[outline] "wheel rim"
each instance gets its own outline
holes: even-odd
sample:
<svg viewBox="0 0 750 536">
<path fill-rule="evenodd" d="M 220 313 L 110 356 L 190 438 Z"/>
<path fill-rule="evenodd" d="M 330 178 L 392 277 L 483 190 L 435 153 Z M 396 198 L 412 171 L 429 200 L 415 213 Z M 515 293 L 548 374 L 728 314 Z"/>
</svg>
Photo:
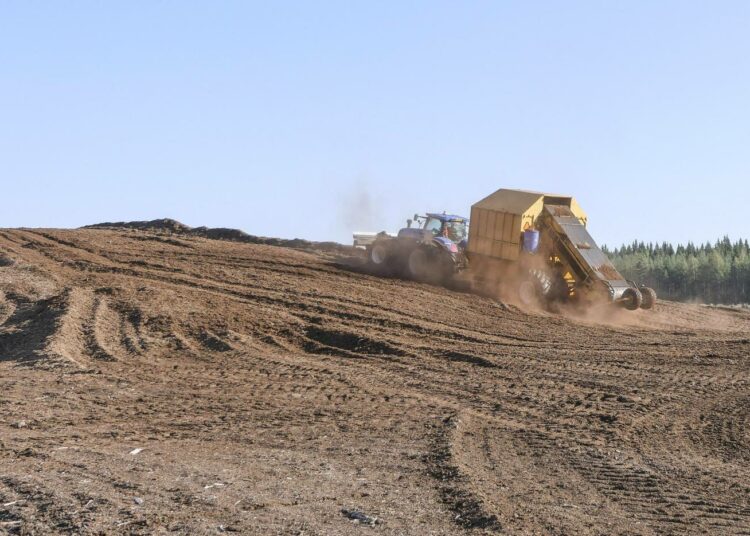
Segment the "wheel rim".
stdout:
<svg viewBox="0 0 750 536">
<path fill-rule="evenodd" d="M 379 265 L 384 263 L 386 258 L 386 253 L 385 248 L 381 245 L 377 245 L 372 248 L 370 257 L 373 263 Z"/>
<path fill-rule="evenodd" d="M 629 310 L 636 310 L 641 306 L 642 302 L 642 296 L 639 290 L 632 288 L 627 288 L 623 294 L 625 308 Z"/>
</svg>

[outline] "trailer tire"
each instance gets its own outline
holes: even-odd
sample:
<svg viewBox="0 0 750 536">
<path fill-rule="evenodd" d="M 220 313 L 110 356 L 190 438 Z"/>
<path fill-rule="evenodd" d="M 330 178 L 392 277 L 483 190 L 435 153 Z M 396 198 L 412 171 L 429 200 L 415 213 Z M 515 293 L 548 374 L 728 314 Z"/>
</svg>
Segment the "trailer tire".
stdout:
<svg viewBox="0 0 750 536">
<path fill-rule="evenodd" d="M 640 307 L 645 310 L 652 309 L 656 302 L 657 296 L 655 290 L 649 287 L 644 286 L 639 289 L 642 295 L 642 302 Z"/>
<path fill-rule="evenodd" d="M 540 306 L 543 298 L 543 292 L 540 283 L 536 280 L 530 279 L 519 282 L 517 290 L 517 296 L 520 303 L 525 306 L 530 307 Z"/>
<path fill-rule="evenodd" d="M 636 310 L 641 307 L 643 301 L 643 297 L 640 291 L 636 288 L 630 287 L 625 290 L 622 295 L 622 302 L 625 308 L 629 310 Z"/>
<path fill-rule="evenodd" d="M 517 289 L 517 296 L 521 304 L 528 306 L 541 306 L 547 308 L 556 303 L 565 301 L 568 294 L 568 289 L 566 281 L 556 273 L 550 273 L 549 271 L 541 269 L 529 269 L 527 278 L 519 283 Z"/>
</svg>

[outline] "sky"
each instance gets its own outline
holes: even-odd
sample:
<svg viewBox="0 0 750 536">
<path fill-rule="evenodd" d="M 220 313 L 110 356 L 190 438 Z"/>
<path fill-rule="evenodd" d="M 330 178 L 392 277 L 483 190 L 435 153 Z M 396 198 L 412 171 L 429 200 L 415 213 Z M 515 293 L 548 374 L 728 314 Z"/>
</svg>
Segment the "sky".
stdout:
<svg viewBox="0 0 750 536">
<path fill-rule="evenodd" d="M 0 6 L 0 227 L 73 227 L 100 222 L 171 217 L 193 226 L 235 227 L 256 235 L 350 242 L 352 230 L 396 230 L 417 211 L 469 214 L 471 204 L 500 188 L 517 188 L 574 195 L 589 216 L 589 229 L 598 242 L 613 246 L 632 241 L 706 242 L 724 236 L 750 238 L 750 2 L 742 1 L 424 1 L 208 2 L 175 1 L 81 2 L 7 1 Z"/>
</svg>

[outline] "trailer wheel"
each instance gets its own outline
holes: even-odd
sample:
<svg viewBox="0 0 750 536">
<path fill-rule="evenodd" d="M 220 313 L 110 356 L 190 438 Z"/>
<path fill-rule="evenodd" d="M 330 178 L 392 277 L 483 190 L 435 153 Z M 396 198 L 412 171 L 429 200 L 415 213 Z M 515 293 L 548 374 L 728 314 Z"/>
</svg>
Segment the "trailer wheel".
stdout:
<svg viewBox="0 0 750 536">
<path fill-rule="evenodd" d="M 539 306 L 542 296 L 542 290 L 538 281 L 532 280 L 525 280 L 519 283 L 518 288 L 517 287 L 518 298 L 521 304 L 527 306 Z"/>
<path fill-rule="evenodd" d="M 522 304 L 528 306 L 541 306 L 547 308 L 557 302 L 565 301 L 568 293 L 567 284 L 563 278 L 555 273 L 549 273 L 548 271 L 539 269 L 530 269 L 527 274 L 527 278 L 519 283 L 517 289 L 517 296 Z"/>
<path fill-rule="evenodd" d="M 622 302 L 625 308 L 629 310 L 636 310 L 641 307 L 643 301 L 643 297 L 640 291 L 636 288 L 630 287 L 625 290 L 622 295 Z"/>
<path fill-rule="evenodd" d="M 641 309 L 651 309 L 655 306 L 657 296 L 655 290 L 651 288 L 647 287 L 642 287 L 639 289 L 642 295 Z"/>
</svg>

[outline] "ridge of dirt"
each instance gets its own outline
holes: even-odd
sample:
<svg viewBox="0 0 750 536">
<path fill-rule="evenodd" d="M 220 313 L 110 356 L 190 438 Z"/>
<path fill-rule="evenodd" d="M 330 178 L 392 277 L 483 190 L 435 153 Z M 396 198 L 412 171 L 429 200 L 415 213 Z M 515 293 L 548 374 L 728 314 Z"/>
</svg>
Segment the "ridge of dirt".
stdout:
<svg viewBox="0 0 750 536">
<path fill-rule="evenodd" d="M 113 222 L 106 222 L 84 226 L 82 229 L 130 229 L 144 231 L 164 232 L 169 234 L 198 237 L 255 244 L 259 244 L 323 252 L 350 253 L 355 251 L 354 247 L 332 242 L 316 242 L 297 238 L 293 239 L 284 239 L 255 236 L 238 229 L 228 228 L 190 227 L 176 220 L 167 218 L 147 221 Z M 0 256 L 0 265 L 3 260 Z"/>
<path fill-rule="evenodd" d="M 348 535 L 362 530 L 380 534 L 749 534 L 750 518 L 750 312 L 659 301 L 654 311 L 591 311 L 580 316 L 527 312 L 489 298 L 392 278 L 376 278 L 358 268 L 359 257 L 308 247 L 279 247 L 266 239 L 188 229 L 170 219 L 74 230 L 0 229 L 0 356 L 0 534 L 215 534 L 219 533 Z M 341 511 L 360 513 L 377 524 L 359 526 Z"/>
</svg>

